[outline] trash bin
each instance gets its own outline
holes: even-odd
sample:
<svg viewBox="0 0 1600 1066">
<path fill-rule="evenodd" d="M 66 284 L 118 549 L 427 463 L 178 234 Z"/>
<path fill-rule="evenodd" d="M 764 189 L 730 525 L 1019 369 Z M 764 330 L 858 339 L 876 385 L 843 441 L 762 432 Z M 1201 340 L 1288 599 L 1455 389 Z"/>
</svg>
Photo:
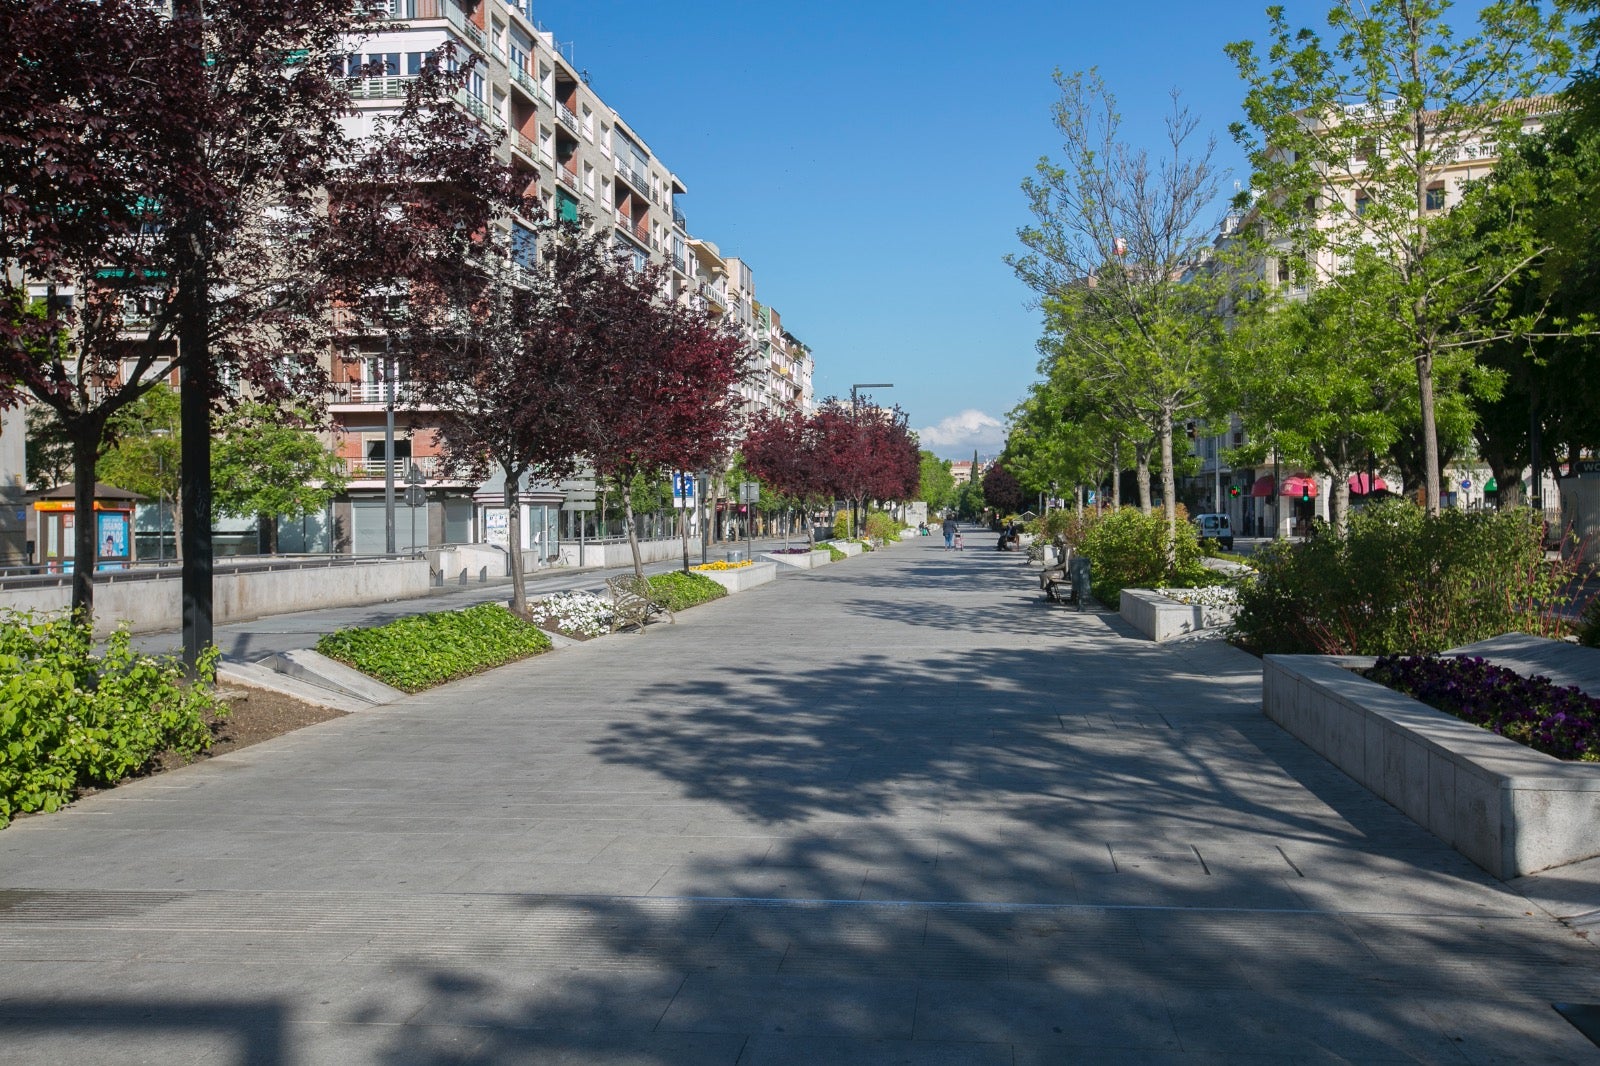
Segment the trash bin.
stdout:
<svg viewBox="0 0 1600 1066">
<path fill-rule="evenodd" d="M 1069 575 L 1074 601 L 1079 611 L 1083 611 L 1091 594 L 1091 571 L 1089 559 L 1082 555 L 1074 555 L 1069 561 Z"/>
<path fill-rule="evenodd" d="M 734 549 L 726 552 L 725 558 L 727 562 L 731 564 L 746 562 L 746 553 L 744 550 Z"/>
</svg>

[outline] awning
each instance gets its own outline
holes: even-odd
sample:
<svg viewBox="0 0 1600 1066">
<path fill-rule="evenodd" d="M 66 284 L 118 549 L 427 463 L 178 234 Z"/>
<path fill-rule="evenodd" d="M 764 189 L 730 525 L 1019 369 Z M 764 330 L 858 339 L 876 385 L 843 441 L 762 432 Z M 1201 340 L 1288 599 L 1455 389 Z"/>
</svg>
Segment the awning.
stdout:
<svg viewBox="0 0 1600 1066">
<path fill-rule="evenodd" d="M 1366 495 L 1371 491 L 1385 492 L 1389 491 L 1389 487 L 1383 478 L 1377 476 L 1372 482 L 1372 489 L 1368 487 L 1368 475 L 1364 473 L 1357 473 L 1350 478 L 1350 492 L 1354 495 Z"/>
<path fill-rule="evenodd" d="M 1309 485 L 1309 495 L 1313 497 L 1318 496 L 1317 479 L 1303 475 L 1294 475 L 1284 479 L 1279 495 L 1292 496 L 1301 496 L 1305 488 Z M 1274 479 L 1268 474 L 1257 479 L 1251 486 L 1250 495 L 1254 497 L 1269 497 L 1273 496 Z"/>
<path fill-rule="evenodd" d="M 1284 479 L 1282 491 L 1282 495 L 1296 497 L 1306 496 L 1315 497 L 1319 494 L 1316 478 L 1303 475 L 1295 475 Z"/>
</svg>

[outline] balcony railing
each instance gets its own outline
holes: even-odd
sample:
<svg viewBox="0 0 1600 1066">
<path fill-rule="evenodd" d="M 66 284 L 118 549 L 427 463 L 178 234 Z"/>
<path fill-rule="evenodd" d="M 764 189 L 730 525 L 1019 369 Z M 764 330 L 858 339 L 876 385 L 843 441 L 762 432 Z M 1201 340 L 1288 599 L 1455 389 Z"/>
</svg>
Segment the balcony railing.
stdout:
<svg viewBox="0 0 1600 1066">
<path fill-rule="evenodd" d="M 462 35 L 481 50 L 486 50 L 486 40 L 482 30 L 472 24 L 458 6 L 449 0 L 389 0 L 389 3 L 377 5 L 381 12 L 385 10 L 389 18 L 398 21 L 425 20 L 445 20 Z"/>
<path fill-rule="evenodd" d="M 687 225 L 685 216 L 682 210 L 675 204 L 672 206 L 672 217 L 674 224 L 683 229 L 687 230 Z"/>
<path fill-rule="evenodd" d="M 620 158 L 616 161 L 616 173 L 641 193 L 645 193 L 648 189 L 648 182 L 642 173 Z"/>
<path fill-rule="evenodd" d="M 333 403 L 376 405 L 383 405 L 388 402 L 389 394 L 388 383 L 372 381 L 335 383 Z M 410 382 L 396 382 L 394 390 L 397 404 L 409 404 L 415 400 L 417 393 L 415 386 Z"/>
<path fill-rule="evenodd" d="M 513 82 L 529 96 L 548 107 L 552 104 L 549 96 L 525 70 L 517 67 L 512 67 L 511 72 Z"/>
<path fill-rule="evenodd" d="M 513 133 L 512 147 L 536 166 L 540 157 L 537 147 L 532 140 L 520 133 Z"/>
<path fill-rule="evenodd" d="M 493 134 L 504 137 L 508 131 L 506 123 L 485 104 L 464 90 L 458 90 L 455 95 L 456 102 L 488 129 Z"/>
<path fill-rule="evenodd" d="M 570 170 L 564 166 L 559 166 L 555 168 L 555 174 L 558 181 L 568 187 L 574 192 L 578 192 L 578 176 L 575 170 Z"/>
<path fill-rule="evenodd" d="M 568 108 L 562 104 L 556 104 L 557 116 L 562 125 L 566 126 L 572 133 L 577 134 L 579 129 L 577 116 Z"/>
<path fill-rule="evenodd" d="M 673 267 L 678 271 L 686 273 L 686 262 L 684 256 L 680 253 L 675 252 L 672 256 Z"/>
<path fill-rule="evenodd" d="M 403 482 L 411 467 L 415 465 L 425 477 L 432 479 L 438 476 L 443 469 L 443 464 L 438 456 L 419 456 L 415 457 L 400 457 L 387 461 L 380 457 L 358 458 L 346 458 L 347 472 L 352 479 L 383 479 L 388 469 L 392 469 L 396 482 Z"/>
<path fill-rule="evenodd" d="M 722 292 L 710 285 L 702 282 L 698 291 L 711 302 L 715 304 L 719 307 L 726 308 L 728 302 L 726 297 Z"/>
<path fill-rule="evenodd" d="M 391 99 L 404 98 L 408 85 L 415 81 L 415 77 L 386 76 L 382 77 L 345 79 L 345 86 L 353 99 Z"/>
</svg>

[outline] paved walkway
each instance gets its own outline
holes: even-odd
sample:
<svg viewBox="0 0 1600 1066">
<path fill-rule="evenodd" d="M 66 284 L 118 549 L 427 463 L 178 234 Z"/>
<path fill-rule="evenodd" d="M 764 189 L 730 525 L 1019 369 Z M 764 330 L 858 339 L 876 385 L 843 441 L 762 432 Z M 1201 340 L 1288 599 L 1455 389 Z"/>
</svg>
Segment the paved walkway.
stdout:
<svg viewBox="0 0 1600 1066">
<path fill-rule="evenodd" d="M 677 624 L 590 642 L 101 795 L 0 832 L 0 1061 L 11 1063 L 569 1063 L 734 1064 L 1342 1061 L 1599 1062 L 1600 1051 L 1551 1008 L 1552 1001 L 1600 1002 L 1597 949 L 1328 766 L 1260 716 L 1258 663 L 1215 640 L 1154 647 L 1108 614 L 1042 607 L 1026 565 L 970 536 L 963 554 L 921 539 L 683 613 Z"/>
</svg>

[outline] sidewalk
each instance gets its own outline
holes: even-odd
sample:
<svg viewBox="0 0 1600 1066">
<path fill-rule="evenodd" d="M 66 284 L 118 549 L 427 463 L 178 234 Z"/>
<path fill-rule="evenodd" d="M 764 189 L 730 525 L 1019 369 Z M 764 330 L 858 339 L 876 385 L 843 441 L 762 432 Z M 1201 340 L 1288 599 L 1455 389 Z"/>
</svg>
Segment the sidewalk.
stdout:
<svg viewBox="0 0 1600 1066">
<path fill-rule="evenodd" d="M 0 1062 L 213 1063 L 949 1063 L 1337 1061 L 1600 1063 L 1600 1051 L 1550 1005 L 1600 1002 L 1600 958 L 1591 944 L 1337 772 L 1260 715 L 1258 661 L 1216 640 L 1156 647 L 1109 614 L 1045 608 L 1021 554 L 994 552 L 992 536 L 969 532 L 963 554 L 924 537 L 682 613 L 677 623 L 585 643 L 87 799 L 60 814 L 21 820 L 0 837 Z"/>
</svg>

